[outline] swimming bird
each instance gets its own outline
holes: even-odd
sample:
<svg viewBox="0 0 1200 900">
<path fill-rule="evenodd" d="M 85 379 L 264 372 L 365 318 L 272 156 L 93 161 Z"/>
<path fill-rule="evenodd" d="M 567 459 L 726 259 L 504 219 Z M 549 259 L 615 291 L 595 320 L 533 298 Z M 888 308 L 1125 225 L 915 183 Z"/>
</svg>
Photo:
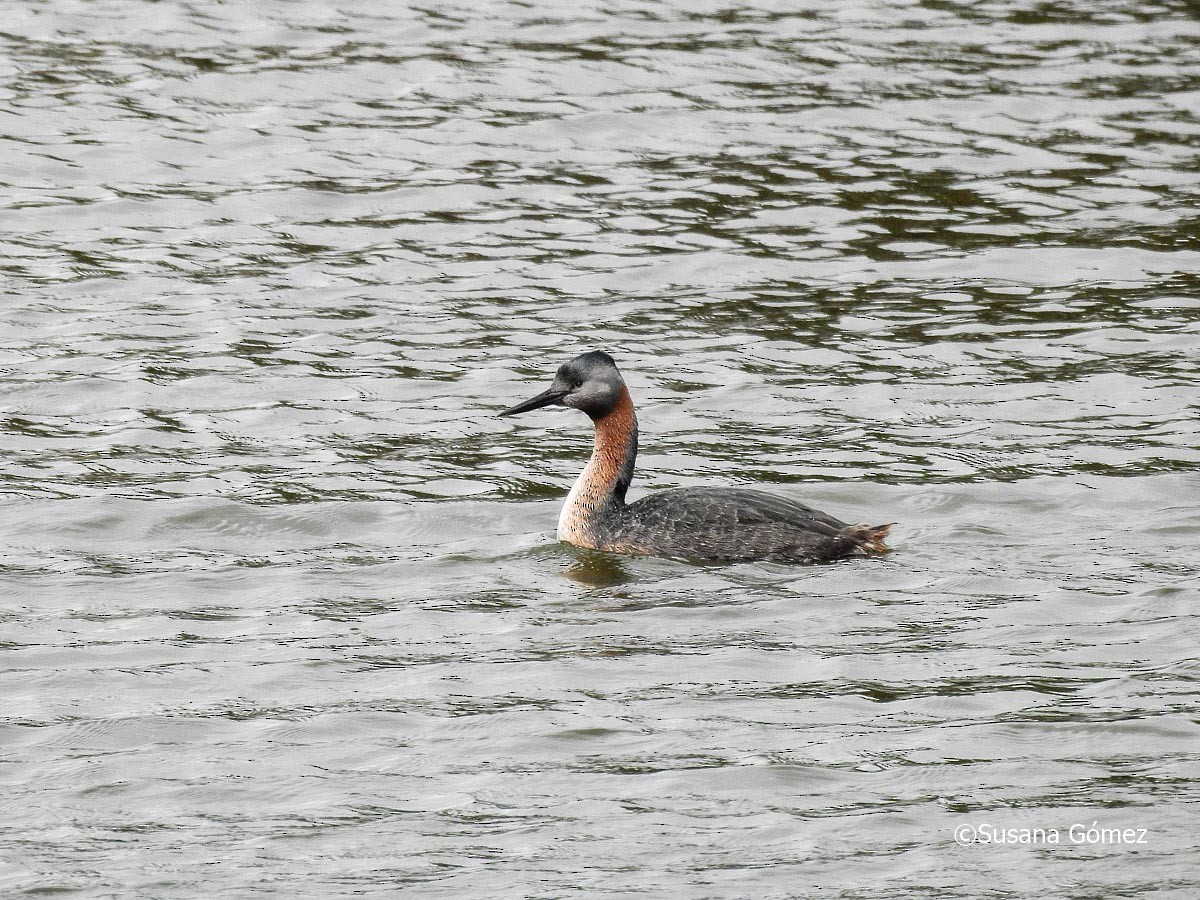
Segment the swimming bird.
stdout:
<svg viewBox="0 0 1200 900">
<path fill-rule="evenodd" d="M 693 487 L 661 491 L 626 504 L 626 494 L 632 480 L 638 447 L 637 420 L 630 393 L 611 355 L 593 350 L 560 365 L 549 389 L 498 414 L 507 417 L 555 404 L 577 409 L 587 414 L 595 426 L 594 452 L 568 495 L 559 517 L 557 538 L 577 546 L 620 553 L 665 556 L 712 562 L 760 560 L 812 563 L 887 552 L 884 542 L 891 525 L 849 525 L 799 502 L 757 490 L 719 487 Z"/>
</svg>

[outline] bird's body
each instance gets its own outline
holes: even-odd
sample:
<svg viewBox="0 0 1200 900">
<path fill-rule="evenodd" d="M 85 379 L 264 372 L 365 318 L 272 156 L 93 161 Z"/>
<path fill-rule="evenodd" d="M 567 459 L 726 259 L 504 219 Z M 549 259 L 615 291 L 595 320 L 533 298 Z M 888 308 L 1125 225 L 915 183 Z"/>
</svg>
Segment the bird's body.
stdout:
<svg viewBox="0 0 1200 900">
<path fill-rule="evenodd" d="M 605 353 L 592 351 L 561 366 L 550 389 L 502 413 L 506 416 L 556 403 L 581 409 L 594 420 L 595 440 L 592 456 L 572 489 L 561 511 L 557 537 L 573 545 L 622 553 L 657 555 L 718 562 L 761 560 L 810 563 L 886 552 L 883 541 L 890 526 L 849 525 L 799 502 L 765 492 L 743 488 L 695 487 L 662 491 L 627 504 L 624 499 L 633 474 L 637 451 L 637 421 L 630 395 L 612 359 Z"/>
</svg>

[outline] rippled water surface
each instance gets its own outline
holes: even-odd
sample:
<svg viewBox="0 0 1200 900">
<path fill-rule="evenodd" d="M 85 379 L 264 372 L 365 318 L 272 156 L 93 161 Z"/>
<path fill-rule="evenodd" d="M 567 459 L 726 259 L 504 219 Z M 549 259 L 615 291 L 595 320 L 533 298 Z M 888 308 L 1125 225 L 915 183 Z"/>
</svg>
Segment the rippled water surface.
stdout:
<svg viewBox="0 0 1200 900">
<path fill-rule="evenodd" d="M 169 898 L 273 896 L 1196 897 L 1200 889 L 1197 577 L 1200 573 L 1200 17 L 1188 2 L 747 2 L 223 3 L 33 0 L 4 4 L 0 28 L 0 197 L 2 201 L 0 608 L 0 895 Z M 553 539 L 558 507 L 590 446 L 587 420 L 564 410 L 498 420 L 494 413 L 540 390 L 558 362 L 591 347 L 614 353 L 639 404 L 643 450 L 633 491 L 702 483 L 764 485 L 853 521 L 895 521 L 892 555 L 811 569 L 761 563 L 722 567 L 580 552 Z"/>
</svg>

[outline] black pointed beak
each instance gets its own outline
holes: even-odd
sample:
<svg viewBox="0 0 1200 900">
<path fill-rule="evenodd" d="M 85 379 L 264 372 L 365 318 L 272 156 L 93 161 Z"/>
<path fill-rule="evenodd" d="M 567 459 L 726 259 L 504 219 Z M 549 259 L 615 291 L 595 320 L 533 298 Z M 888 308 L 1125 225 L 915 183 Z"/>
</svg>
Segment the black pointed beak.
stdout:
<svg viewBox="0 0 1200 900">
<path fill-rule="evenodd" d="M 498 414 L 498 416 L 510 416 L 550 405 L 560 401 L 567 391 L 552 385 L 549 389 Z"/>
</svg>

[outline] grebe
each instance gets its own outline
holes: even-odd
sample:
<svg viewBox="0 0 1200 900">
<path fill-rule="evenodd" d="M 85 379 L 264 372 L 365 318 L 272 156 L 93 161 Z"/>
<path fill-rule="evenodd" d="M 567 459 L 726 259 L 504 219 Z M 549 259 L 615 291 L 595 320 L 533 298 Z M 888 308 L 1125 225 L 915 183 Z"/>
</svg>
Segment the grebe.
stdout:
<svg viewBox="0 0 1200 900">
<path fill-rule="evenodd" d="M 633 476 L 638 444 L 637 422 L 631 396 L 611 356 L 592 350 L 560 366 L 549 389 L 498 414 L 506 417 L 554 404 L 581 410 L 592 419 L 595 429 L 594 447 L 590 460 L 572 488 L 559 517 L 557 538 L 577 546 L 621 553 L 666 556 L 716 562 L 759 560 L 813 563 L 886 552 L 885 539 L 891 526 L 849 525 L 798 502 L 753 489 L 696 487 L 661 491 L 626 505 L 625 496 Z"/>
</svg>

